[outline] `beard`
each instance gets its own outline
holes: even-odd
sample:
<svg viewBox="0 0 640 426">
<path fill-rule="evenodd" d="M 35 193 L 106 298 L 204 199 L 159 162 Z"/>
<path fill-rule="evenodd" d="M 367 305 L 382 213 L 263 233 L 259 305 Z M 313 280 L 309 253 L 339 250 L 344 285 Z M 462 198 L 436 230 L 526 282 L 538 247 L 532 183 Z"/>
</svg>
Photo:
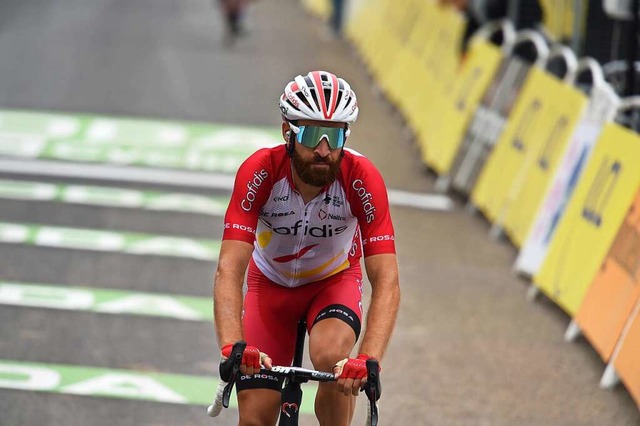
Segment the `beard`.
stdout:
<svg viewBox="0 0 640 426">
<path fill-rule="evenodd" d="M 339 172 L 340 166 L 343 156 L 343 150 L 337 160 L 333 161 L 330 157 L 325 157 L 325 158 L 315 155 L 313 161 L 306 161 L 302 159 L 298 152 L 294 149 L 292 157 L 292 162 L 296 172 L 302 181 L 306 184 L 318 187 L 323 187 L 335 181 Z M 312 169 L 311 164 L 326 164 L 330 167 L 326 169 Z"/>
</svg>

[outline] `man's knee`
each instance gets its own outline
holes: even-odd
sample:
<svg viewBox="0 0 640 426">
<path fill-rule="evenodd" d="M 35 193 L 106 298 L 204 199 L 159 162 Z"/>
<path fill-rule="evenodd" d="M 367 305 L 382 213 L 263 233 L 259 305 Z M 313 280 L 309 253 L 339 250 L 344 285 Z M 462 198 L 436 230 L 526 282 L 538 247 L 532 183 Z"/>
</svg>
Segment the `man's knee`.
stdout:
<svg viewBox="0 0 640 426">
<path fill-rule="evenodd" d="M 273 390 L 265 389 L 249 389 L 238 392 L 239 420 L 239 425 L 244 426 L 272 426 L 276 423 L 279 411 L 280 403 L 280 393 Z"/>
<path fill-rule="evenodd" d="M 339 361 L 349 356 L 352 348 L 355 343 L 355 336 L 352 330 L 343 322 L 336 319 L 330 318 L 317 323 L 313 331 L 310 344 L 310 357 L 314 367 L 319 370 L 328 371 Z"/>
</svg>

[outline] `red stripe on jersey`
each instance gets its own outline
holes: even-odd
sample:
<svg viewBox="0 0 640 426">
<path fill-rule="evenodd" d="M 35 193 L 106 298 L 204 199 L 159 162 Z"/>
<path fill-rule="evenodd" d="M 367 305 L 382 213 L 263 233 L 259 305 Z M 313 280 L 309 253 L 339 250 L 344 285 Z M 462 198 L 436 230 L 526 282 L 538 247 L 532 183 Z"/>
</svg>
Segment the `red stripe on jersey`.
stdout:
<svg viewBox="0 0 640 426">
<path fill-rule="evenodd" d="M 297 253 L 291 255 L 287 255 L 279 257 L 272 259 L 276 262 L 281 263 L 291 262 L 290 261 L 297 259 L 301 257 L 314 247 L 318 245 L 319 244 L 313 244 L 311 245 L 303 248 Z"/>
</svg>

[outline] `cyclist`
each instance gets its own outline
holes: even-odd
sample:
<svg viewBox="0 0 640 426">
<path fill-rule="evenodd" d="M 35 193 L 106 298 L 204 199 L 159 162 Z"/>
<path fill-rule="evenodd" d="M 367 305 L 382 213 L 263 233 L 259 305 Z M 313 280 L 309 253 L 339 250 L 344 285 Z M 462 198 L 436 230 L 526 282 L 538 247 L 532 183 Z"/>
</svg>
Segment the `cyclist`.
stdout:
<svg viewBox="0 0 640 426">
<path fill-rule="evenodd" d="M 219 0 L 224 16 L 226 28 L 226 31 L 224 39 L 224 43 L 228 45 L 232 44 L 239 37 L 245 34 L 246 30 L 243 25 L 244 14 L 247 6 L 248 0 Z"/>
<path fill-rule="evenodd" d="M 280 409 L 280 382 L 268 373 L 272 365 L 292 365 L 297 321 L 305 316 L 309 335 L 309 355 L 315 369 L 340 374 L 338 382 L 319 384 L 314 410 L 321 425 L 348 425 L 353 415 L 355 399 L 366 373 L 366 359 L 383 357 L 396 320 L 400 295 L 393 228 L 389 212 L 386 188 L 380 173 L 366 157 L 344 146 L 359 112 L 356 96 L 346 81 L 329 72 L 313 71 L 288 83 L 280 99 L 284 145 L 258 150 L 240 166 L 225 220 L 223 238 L 214 284 L 214 310 L 216 331 L 223 358 L 227 357 L 234 342 L 243 339 L 248 343 L 240 368 L 243 374 L 237 382 L 240 424 L 275 425 Z M 360 261 L 362 255 L 372 290 L 365 331 L 356 358 L 349 357 L 360 333 L 363 316 L 361 299 L 363 282 Z M 247 293 L 242 297 L 243 279 L 247 268 Z"/>
</svg>

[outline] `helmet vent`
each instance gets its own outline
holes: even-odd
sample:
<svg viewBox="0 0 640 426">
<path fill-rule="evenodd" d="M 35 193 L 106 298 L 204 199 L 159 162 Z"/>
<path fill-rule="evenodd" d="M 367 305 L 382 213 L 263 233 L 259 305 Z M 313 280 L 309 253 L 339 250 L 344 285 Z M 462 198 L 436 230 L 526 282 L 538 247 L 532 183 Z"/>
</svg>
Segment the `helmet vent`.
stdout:
<svg viewBox="0 0 640 426">
<path fill-rule="evenodd" d="M 311 78 L 308 75 L 304 77 L 304 81 L 305 80 L 307 86 L 311 88 L 312 86 L 313 88 L 313 82 Z"/>
<path fill-rule="evenodd" d="M 309 102 L 300 92 L 296 92 L 296 96 L 308 107 L 311 108 L 311 106 Z"/>
<path fill-rule="evenodd" d="M 319 106 L 320 105 L 318 100 L 317 95 L 315 90 L 311 89 L 310 92 L 311 95 L 315 104 L 315 105 Z"/>
<path fill-rule="evenodd" d="M 330 108 L 330 104 L 329 106 L 331 95 L 331 90 L 329 89 L 324 89 L 324 96 L 326 109 L 329 110 Z"/>
</svg>

